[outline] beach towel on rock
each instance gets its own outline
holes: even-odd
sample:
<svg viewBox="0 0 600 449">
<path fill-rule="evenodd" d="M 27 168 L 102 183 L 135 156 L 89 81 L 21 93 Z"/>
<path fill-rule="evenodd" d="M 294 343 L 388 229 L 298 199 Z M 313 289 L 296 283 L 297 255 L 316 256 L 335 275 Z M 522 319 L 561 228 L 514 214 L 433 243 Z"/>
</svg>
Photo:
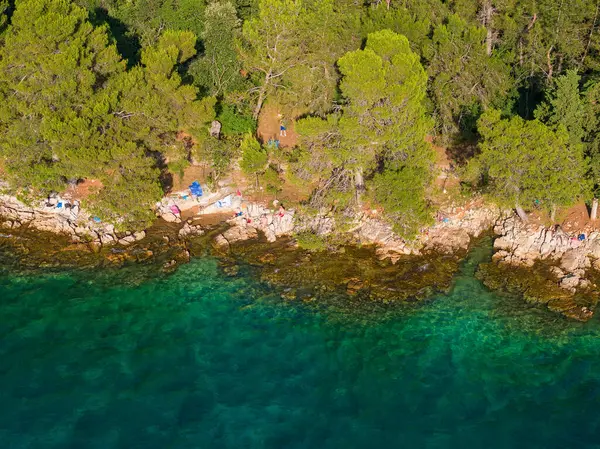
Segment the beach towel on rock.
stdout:
<svg viewBox="0 0 600 449">
<path fill-rule="evenodd" d="M 194 181 L 189 187 L 189 189 L 192 195 L 195 196 L 199 197 L 203 195 L 203 191 L 201 185 L 197 182 L 199 181 Z"/>
<path fill-rule="evenodd" d="M 228 196 L 219 201 L 217 201 L 217 207 L 221 208 L 226 207 L 230 207 L 231 205 L 232 200 L 231 195 L 228 195 Z"/>
</svg>

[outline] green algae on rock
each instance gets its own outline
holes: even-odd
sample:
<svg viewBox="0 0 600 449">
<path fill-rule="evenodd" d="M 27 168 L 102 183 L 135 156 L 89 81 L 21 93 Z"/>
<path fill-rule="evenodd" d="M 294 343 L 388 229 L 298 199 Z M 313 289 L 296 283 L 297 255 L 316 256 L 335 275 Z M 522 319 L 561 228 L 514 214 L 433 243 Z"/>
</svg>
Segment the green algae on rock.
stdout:
<svg viewBox="0 0 600 449">
<path fill-rule="evenodd" d="M 293 240 L 279 240 L 274 243 L 254 240 L 236 243 L 231 248 L 228 256 L 222 259 L 222 264 L 229 273 L 235 264 L 247 264 L 259 268 L 261 280 L 284 290 L 282 296 L 287 299 L 310 301 L 326 296 L 330 298 L 335 294 L 353 302 L 377 302 L 381 304 L 389 304 L 401 301 L 416 301 L 431 297 L 434 293 L 445 291 L 449 288 L 463 254 L 450 255 L 431 252 L 421 256 L 403 256 L 394 264 L 387 260 L 379 260 L 376 255 L 375 248 L 370 246 L 364 247 L 349 245 L 323 251 L 309 251 L 298 247 Z"/>
<path fill-rule="evenodd" d="M 149 229 L 144 239 L 125 246 L 119 245 L 100 247 L 85 243 L 72 243 L 70 236 L 32 229 L 25 226 L 15 229 L 6 230 L 0 237 L 0 258 L 3 268 L 19 271 L 26 271 L 38 269 L 69 269 L 120 268 L 131 265 L 146 265 L 150 267 L 167 271 L 174 268 L 176 264 L 189 261 L 191 250 L 196 255 L 204 254 L 204 244 L 196 245 L 189 240 L 178 238 L 178 228 L 162 224 L 158 224 Z"/>
<path fill-rule="evenodd" d="M 552 269 L 555 265 L 542 261 L 538 261 L 531 267 L 515 266 L 494 262 L 484 263 L 480 265 L 476 275 L 486 286 L 492 290 L 502 291 L 521 296 L 527 302 L 546 306 L 549 310 L 559 313 L 569 318 L 581 321 L 588 321 L 593 315 L 593 309 L 596 305 L 599 292 L 595 283 L 586 289 L 580 289 L 573 293 L 559 286 L 558 280 Z"/>
<path fill-rule="evenodd" d="M 231 278 L 239 275 L 242 266 L 256 271 L 262 281 L 271 286 L 283 299 L 317 303 L 324 298 L 337 301 L 337 308 L 377 308 L 419 301 L 448 290 L 466 252 L 459 252 L 451 255 L 433 252 L 401 257 L 393 263 L 389 260 L 379 260 L 374 247 L 348 243 L 318 251 L 300 248 L 293 239 L 282 239 L 268 243 L 262 234 L 256 239 L 233 243 L 225 249 L 213 246 L 214 237 L 224 231 L 222 226 L 204 230 L 202 235 L 181 236 L 180 227 L 167 223 L 159 222 L 147 231 L 145 238 L 129 245 L 96 248 L 84 243 L 71 243 L 70 237 L 26 228 L 12 229 L 0 236 L 0 256 L 4 270 L 29 271 L 39 269 L 81 269 L 107 268 L 120 269 L 137 266 L 145 266 L 145 276 L 152 276 L 159 272 L 171 273 L 192 257 L 201 257 L 211 253 L 217 257 L 224 273 Z M 585 321 L 591 319 L 598 295 L 597 282 L 590 282 L 587 289 L 580 289 L 574 294 L 559 287 L 552 264 L 538 261 L 532 268 L 516 267 L 491 262 L 480 264 L 477 276 L 490 289 L 517 294 L 532 304 L 543 304 L 550 310 L 576 320 Z M 600 278 L 600 274 L 592 270 L 586 276 Z"/>
</svg>

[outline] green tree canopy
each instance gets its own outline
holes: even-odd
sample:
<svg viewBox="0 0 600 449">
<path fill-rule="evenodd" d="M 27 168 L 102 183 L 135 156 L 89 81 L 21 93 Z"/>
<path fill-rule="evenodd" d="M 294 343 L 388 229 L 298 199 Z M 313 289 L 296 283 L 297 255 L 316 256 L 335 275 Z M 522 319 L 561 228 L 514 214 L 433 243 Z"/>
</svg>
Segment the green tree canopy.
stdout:
<svg viewBox="0 0 600 449">
<path fill-rule="evenodd" d="M 268 160 L 268 156 L 265 150 L 261 146 L 259 142 L 250 134 L 246 134 L 241 142 L 240 147 L 242 155 L 241 166 L 243 172 L 248 175 L 256 175 L 258 181 L 258 175 L 263 172 L 264 172 L 267 167 Z"/>
<path fill-rule="evenodd" d="M 196 101 L 198 93 L 195 87 L 183 83 L 176 67 L 195 55 L 195 37 L 191 32 L 169 31 L 164 33 L 155 46 L 144 49 L 142 53 L 142 64 L 112 78 L 108 86 L 112 94 L 116 96 L 119 102 L 114 115 L 122 119 L 117 123 L 119 132 L 118 138 L 143 142 L 149 151 L 169 152 L 171 157 L 189 157 L 182 147 L 174 153 L 171 148 L 177 145 L 175 138 L 178 131 L 184 130 L 200 141 L 207 135 L 206 126 L 214 117 L 215 97 L 206 97 L 200 101 Z"/>
<path fill-rule="evenodd" d="M 203 56 L 192 63 L 190 73 L 196 78 L 196 83 L 211 95 L 217 96 L 243 87 L 243 79 L 240 73 L 241 66 L 236 49 L 236 41 L 240 36 L 241 23 L 237 16 L 235 6 L 230 2 L 217 3 L 209 4 L 205 11 L 204 24 L 204 30 L 201 36 L 203 41 L 204 51 Z"/>
<path fill-rule="evenodd" d="M 190 32 L 165 32 L 155 46 L 146 48 L 142 55 L 143 65 L 127 70 L 109 38 L 106 27 L 94 27 L 87 19 L 87 11 L 66 0 L 24 0 L 18 3 L 5 37 L 5 44 L 0 50 L 0 93 L 2 100 L 0 107 L 0 153 L 13 186 L 32 193 L 43 193 L 64 188 L 66 182 L 86 178 L 100 179 L 105 187 L 90 201 L 103 219 L 116 219 L 119 210 L 122 226 L 146 224 L 154 217 L 151 208 L 162 194 L 158 181 L 162 164 L 170 157 L 186 157 L 185 149 L 175 139 L 177 132 L 182 129 L 198 135 L 205 133 L 205 124 L 214 117 L 214 99 L 209 98 L 197 103 L 195 88 L 183 85 L 175 67 L 194 54 L 195 38 Z"/>
<path fill-rule="evenodd" d="M 257 87 L 257 97 L 253 113 L 253 118 L 257 119 L 265 99 L 281 85 L 282 79 L 287 72 L 302 61 L 303 50 L 300 45 L 301 41 L 299 34 L 301 5 L 300 0 L 259 0 L 259 15 L 247 21 L 243 24 L 243 32 L 244 42 L 240 49 L 244 66 L 256 79 Z"/>
<path fill-rule="evenodd" d="M 536 109 L 534 114 L 536 118 L 544 122 L 555 129 L 560 125 L 564 126 L 569 133 L 572 143 L 576 144 L 582 142 L 586 134 L 586 122 L 589 118 L 589 112 L 584 98 L 580 91 L 580 77 L 575 70 L 568 70 L 566 74 L 557 78 L 554 85 L 546 92 L 546 100 Z"/>
<path fill-rule="evenodd" d="M 32 186 L 46 190 L 59 189 L 64 179 L 75 179 L 93 175 L 99 161 L 110 160 L 110 150 L 103 145 L 102 127 L 109 113 L 111 97 L 106 92 L 105 83 L 109 75 L 123 73 L 125 68 L 113 45 L 109 45 L 106 29 L 93 27 L 87 20 L 87 12 L 66 0 L 25 0 L 19 3 L 5 37 L 5 44 L 0 51 L 0 78 L 2 99 L 0 107 L 0 117 L 2 128 L 0 147 L 13 183 L 21 187 Z"/>
<path fill-rule="evenodd" d="M 372 181 L 375 200 L 387 206 L 386 211 L 396 222 L 396 229 L 405 236 L 411 236 L 426 217 L 425 189 L 430 180 L 434 153 L 425 140 L 426 134 L 432 127 L 432 120 L 427 117 L 424 104 L 428 77 L 420 63 L 419 56 L 412 51 L 407 38 L 385 29 L 369 35 L 364 49 L 350 52 L 340 59 L 338 63 L 342 78 L 340 88 L 345 100 L 341 116 L 333 115 L 326 120 L 315 118 L 308 118 L 298 122 L 298 128 L 303 137 L 303 145 L 310 147 L 312 166 L 326 173 L 326 167 L 330 168 L 330 179 L 324 182 L 348 192 L 348 180 L 352 177 L 358 204 L 364 191 Z M 330 163 L 325 165 L 317 154 L 323 154 Z M 317 193 L 323 198 L 324 192 L 318 189 Z"/>
<path fill-rule="evenodd" d="M 481 153 L 475 161 L 488 180 L 489 193 L 502 204 L 516 207 L 523 217 L 523 208 L 527 209 L 538 203 L 551 210 L 558 206 L 569 205 L 588 191 L 588 184 L 584 177 L 587 169 L 581 145 L 574 145 L 569 142 L 569 137 L 564 127 L 560 127 L 556 132 L 537 120 L 527 121 L 519 117 L 508 119 L 502 119 L 499 110 L 489 110 L 479 119 L 478 129 L 484 139 L 480 142 Z"/>
<path fill-rule="evenodd" d="M 439 25 L 434 29 L 431 47 L 425 50 L 425 56 L 429 62 L 428 72 L 431 78 L 430 92 L 435 106 L 435 114 L 438 126 L 442 134 L 447 137 L 454 135 L 468 124 L 473 115 L 477 115 L 481 106 L 493 105 L 503 100 L 512 86 L 509 69 L 501 59 L 487 54 L 485 41 L 487 33 L 484 28 L 470 24 L 456 15 L 451 15 L 446 23 Z"/>
<path fill-rule="evenodd" d="M 298 62 L 285 73 L 280 88 L 276 90 L 278 102 L 296 115 L 302 115 L 307 113 L 324 115 L 330 111 L 338 93 L 339 74 L 336 65 L 337 61 L 348 51 L 358 47 L 360 43 L 360 10 L 350 7 L 343 7 L 340 1 L 330 0 L 303 0 L 300 12 L 300 18 L 297 28 L 299 43 L 302 53 Z"/>
<path fill-rule="evenodd" d="M 143 47 L 152 46 L 156 44 L 164 31 L 168 30 L 179 31 L 190 31 L 199 37 L 203 31 L 204 13 L 206 5 L 206 0 L 132 0 L 128 1 L 114 0 L 77 0 L 92 11 L 100 7 L 106 9 L 110 16 L 122 22 L 129 29 L 127 33 L 130 38 L 136 37 L 140 40 Z"/>
<path fill-rule="evenodd" d="M 379 31 L 383 29 L 388 29 L 402 35 L 406 36 L 409 41 L 412 50 L 419 54 L 422 54 L 423 48 L 432 44 L 429 37 L 432 27 L 430 13 L 423 16 L 418 15 L 403 6 L 389 9 L 381 2 L 378 6 L 369 8 L 368 12 L 363 24 L 363 29 L 368 33 Z"/>
<path fill-rule="evenodd" d="M 342 93 L 347 100 L 339 126 L 345 146 L 349 151 L 346 163 L 356 166 L 358 177 L 366 169 L 371 169 L 378 159 L 384 158 L 389 166 L 411 164 L 428 165 L 432 160 L 431 149 L 425 141 L 425 136 L 432 126 L 432 122 L 425 114 L 424 101 L 426 94 L 427 76 L 420 63 L 418 55 L 411 51 L 407 37 L 385 30 L 370 34 L 364 50 L 358 50 L 347 54 L 339 60 L 339 67 L 343 76 L 340 86 Z"/>
<path fill-rule="evenodd" d="M 241 50 L 243 65 L 249 71 L 256 86 L 252 91 L 255 95 L 254 118 L 258 117 L 264 100 L 268 97 L 276 97 L 278 103 L 295 116 L 310 113 L 324 115 L 331 110 L 339 77 L 336 67 L 337 60 L 349 50 L 358 46 L 361 38 L 361 9 L 339 0 L 259 0 L 259 15 L 244 23 Z"/>
</svg>

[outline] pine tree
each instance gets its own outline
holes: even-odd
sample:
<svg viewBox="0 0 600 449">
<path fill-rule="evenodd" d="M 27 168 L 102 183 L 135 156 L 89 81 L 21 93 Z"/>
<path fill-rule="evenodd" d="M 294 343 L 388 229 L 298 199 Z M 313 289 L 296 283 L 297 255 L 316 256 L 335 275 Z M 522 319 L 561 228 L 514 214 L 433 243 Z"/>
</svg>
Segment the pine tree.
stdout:
<svg viewBox="0 0 600 449">
<path fill-rule="evenodd" d="M 240 49 L 244 66 L 255 78 L 257 85 L 256 89 L 257 96 L 253 114 L 254 119 L 257 119 L 267 96 L 276 91 L 281 85 L 282 79 L 287 72 L 302 61 L 304 52 L 300 45 L 299 35 L 301 4 L 299 0 L 259 0 L 259 15 L 244 23 L 243 28 L 244 43 Z"/>
<path fill-rule="evenodd" d="M 425 57 L 429 61 L 428 72 L 430 76 L 430 90 L 435 107 L 437 123 L 443 136 L 450 137 L 460 132 L 481 109 L 501 102 L 512 87 L 509 69 L 502 60 L 493 55 L 488 57 L 485 44 L 487 33 L 484 28 L 468 24 L 457 15 L 451 15 L 446 23 L 438 26 L 434 29 L 431 47 L 425 51 Z"/>
<path fill-rule="evenodd" d="M 360 206 L 363 193 L 371 186 L 374 200 L 385 206 L 387 215 L 394 221 L 396 230 L 406 237 L 411 237 L 429 217 L 425 189 L 431 179 L 433 152 L 424 139 L 434 123 L 426 114 L 424 102 L 426 96 L 427 76 L 420 63 L 419 56 L 412 51 L 407 38 L 385 29 L 369 35 L 364 49 L 348 53 L 338 61 L 342 79 L 340 88 L 345 100 L 341 115 L 330 115 L 326 120 L 314 117 L 301 120 L 298 124 L 303 146 L 311 152 L 302 162 L 325 177 L 313 195 L 313 204 L 320 207 L 329 196 L 328 191 L 337 190 L 332 198 L 337 207 L 350 206 L 352 198 Z"/>
<path fill-rule="evenodd" d="M 13 187 L 34 195 L 42 195 L 52 190 L 61 191 L 67 182 L 85 178 L 100 179 L 104 187 L 97 195 L 88 199 L 88 204 L 104 219 L 118 220 L 122 227 L 135 223 L 142 227 L 153 219 L 152 206 L 163 195 L 158 181 L 161 165 L 167 157 L 187 158 L 186 148 L 179 148 L 175 136 L 181 129 L 200 137 L 206 133 L 206 123 L 214 117 L 214 99 L 210 97 L 198 103 L 196 89 L 183 84 L 176 67 L 195 53 L 195 37 L 189 32 L 165 32 L 154 47 L 146 48 L 142 55 L 143 66 L 137 66 L 128 71 L 109 38 L 106 27 L 94 27 L 88 20 L 86 11 L 66 0 L 25 0 L 18 3 L 5 37 L 5 44 L 0 51 L 0 94 L 3 100 L 0 106 L 0 153 Z"/>
<path fill-rule="evenodd" d="M 241 167 L 244 173 L 248 175 L 255 175 L 257 185 L 258 187 L 258 175 L 264 172 L 267 167 L 268 157 L 267 153 L 261 146 L 259 142 L 251 135 L 247 134 L 242 141 L 240 145 L 241 152 L 242 154 Z"/>
<path fill-rule="evenodd" d="M 302 50 L 300 60 L 285 73 L 276 92 L 277 102 L 297 116 L 308 113 L 322 115 L 330 111 L 338 93 L 339 73 L 336 66 L 337 60 L 347 52 L 359 46 L 361 37 L 360 8 L 343 8 L 334 0 L 303 0 L 297 29 L 298 45 Z"/>
<path fill-rule="evenodd" d="M 98 165 L 96 160 L 105 161 L 109 158 L 108 150 L 102 144 L 102 126 L 108 112 L 110 99 L 104 96 L 104 83 L 111 74 L 122 73 L 125 68 L 116 51 L 114 45 L 110 45 L 105 28 L 94 28 L 87 20 L 87 12 L 65 0 L 25 0 L 19 3 L 6 34 L 0 57 L 0 79 L 2 94 L 0 117 L 2 128 L 0 148 L 12 181 L 16 186 L 38 188 L 44 190 L 59 189 L 64 180 L 93 176 Z"/>
<path fill-rule="evenodd" d="M 348 53 L 339 60 L 339 67 L 343 76 L 340 88 L 347 101 L 339 126 L 347 153 L 346 165 L 354 170 L 358 197 L 364 188 L 363 173 L 367 170 L 373 169 L 377 160 L 383 158 L 388 161 L 388 165 L 408 165 L 412 164 L 425 166 L 432 161 L 431 150 L 425 142 L 425 136 L 432 126 L 431 120 L 425 116 L 424 100 L 426 95 L 427 76 L 420 63 L 419 57 L 411 50 L 407 38 L 387 30 L 369 34 L 365 49 Z"/>
<path fill-rule="evenodd" d="M 580 91 L 580 77 L 575 70 L 568 70 L 566 74 L 556 79 L 555 84 L 546 93 L 546 100 L 536 109 L 534 114 L 536 118 L 546 123 L 554 129 L 561 125 L 568 131 L 572 144 L 580 144 L 586 136 L 586 121 L 589 117 L 587 105 Z"/>
<path fill-rule="evenodd" d="M 557 206 L 569 205 L 582 196 L 588 193 L 589 186 L 585 178 L 587 168 L 581 145 L 574 145 L 569 142 L 569 137 L 563 127 L 559 128 L 556 132 L 537 120 L 527 121 L 519 117 L 508 119 L 502 119 L 499 110 L 489 110 L 479 119 L 478 129 L 483 138 L 480 144 L 481 154 L 473 161 L 489 181 L 488 187 L 492 196 L 502 204 L 515 207 L 522 218 L 527 219 L 524 210 L 539 204 L 554 213 Z"/>
<path fill-rule="evenodd" d="M 241 66 L 236 49 L 236 41 L 240 36 L 240 23 L 234 6 L 231 2 L 211 3 L 205 10 L 204 29 L 202 36 L 204 51 L 203 56 L 192 63 L 190 72 L 196 80 L 196 84 L 200 86 L 211 95 L 218 96 L 243 87 L 243 79 L 240 73 Z"/>
</svg>

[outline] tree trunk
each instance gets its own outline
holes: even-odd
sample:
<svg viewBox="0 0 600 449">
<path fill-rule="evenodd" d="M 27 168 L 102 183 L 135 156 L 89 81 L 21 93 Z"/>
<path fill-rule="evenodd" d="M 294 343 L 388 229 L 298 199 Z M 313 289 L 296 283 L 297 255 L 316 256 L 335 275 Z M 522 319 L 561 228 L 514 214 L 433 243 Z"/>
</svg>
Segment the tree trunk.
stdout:
<svg viewBox="0 0 600 449">
<path fill-rule="evenodd" d="M 519 49 L 519 62 L 520 66 L 523 66 L 524 62 L 523 47 L 524 43 L 525 35 L 529 33 L 533 27 L 537 20 L 537 13 L 534 13 L 531 20 L 525 29 L 521 34 L 519 41 L 518 47 Z"/>
<path fill-rule="evenodd" d="M 254 110 L 253 115 L 254 120 L 257 120 L 262 108 L 262 106 L 266 97 L 266 93 L 271 77 L 271 72 L 268 72 L 265 77 L 264 83 L 259 92 L 259 95 L 256 106 Z"/>
<path fill-rule="evenodd" d="M 490 27 L 487 29 L 486 44 L 486 52 L 488 56 L 492 56 L 493 40 L 493 33 Z"/>
<path fill-rule="evenodd" d="M 559 6 L 557 19 L 555 28 L 554 39 L 554 43 L 549 49 L 547 53 L 547 59 L 548 69 L 547 80 L 550 81 L 552 80 L 553 72 L 554 67 L 551 61 L 551 53 L 554 48 L 554 46 L 558 44 L 559 38 L 559 32 L 561 31 L 562 25 L 561 21 L 564 2 L 564 0 L 561 0 Z"/>
<path fill-rule="evenodd" d="M 557 208 L 555 204 L 552 204 L 551 207 L 551 211 L 550 218 L 553 223 L 554 223 L 556 216 L 556 214 Z"/>
<path fill-rule="evenodd" d="M 552 78 L 553 74 L 553 64 L 551 58 L 551 53 L 553 49 L 553 46 L 549 46 L 551 47 L 548 49 L 546 57 L 547 57 L 547 79 L 549 82 Z"/>
<path fill-rule="evenodd" d="M 584 52 L 580 61 L 579 65 L 580 69 L 582 65 L 583 65 L 589 49 L 596 24 L 596 23 L 598 16 L 600 4 L 600 1 L 597 1 L 596 4 L 595 14 L 588 38 L 585 48 Z"/>
<path fill-rule="evenodd" d="M 518 50 L 519 48 L 519 65 L 522 66 L 523 66 L 524 59 L 523 50 L 523 41 L 522 37 L 519 41 Z"/>
<path fill-rule="evenodd" d="M 557 73 L 562 73 L 563 61 L 563 55 L 561 54 L 559 54 L 557 66 Z"/>
<path fill-rule="evenodd" d="M 480 15 L 480 19 L 482 24 L 487 30 L 486 41 L 486 52 L 489 57 L 492 53 L 493 45 L 494 35 L 491 22 L 493 17 L 494 9 L 491 3 L 491 0 L 485 0 L 483 3 Z"/>
<path fill-rule="evenodd" d="M 355 181 L 356 197 L 357 205 L 361 208 L 362 204 L 361 198 L 362 194 L 365 190 L 363 173 L 363 169 L 362 167 L 358 167 L 355 172 Z"/>
<path fill-rule="evenodd" d="M 518 203 L 515 206 L 516 211 L 518 215 L 523 222 L 527 222 L 528 221 L 528 217 L 526 213 Z"/>
<path fill-rule="evenodd" d="M 590 215 L 591 220 L 595 220 L 597 219 L 598 205 L 598 199 L 596 198 L 594 198 L 592 204 L 591 213 L 591 217 Z"/>
<path fill-rule="evenodd" d="M 262 108 L 262 105 L 264 101 L 266 92 L 266 86 L 263 86 L 260 91 L 256 106 L 254 110 L 253 115 L 254 120 L 257 120 L 259 115 Z"/>
</svg>

